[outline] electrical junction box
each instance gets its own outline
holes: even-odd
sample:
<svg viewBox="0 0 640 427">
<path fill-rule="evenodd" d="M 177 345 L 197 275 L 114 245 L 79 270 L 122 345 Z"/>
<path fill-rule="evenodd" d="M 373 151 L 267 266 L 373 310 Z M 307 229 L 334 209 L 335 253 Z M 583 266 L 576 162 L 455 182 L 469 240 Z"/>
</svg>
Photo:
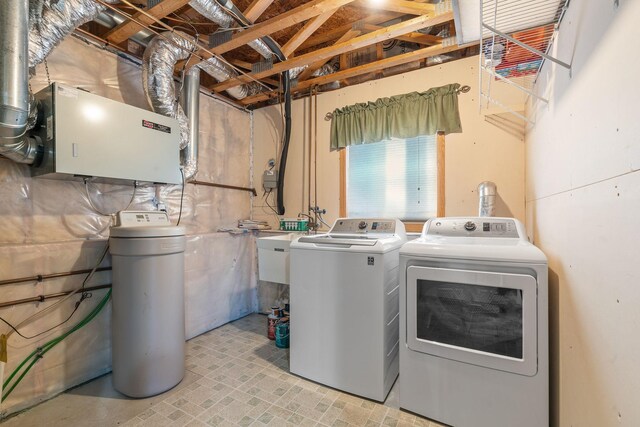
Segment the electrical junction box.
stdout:
<svg viewBox="0 0 640 427">
<path fill-rule="evenodd" d="M 277 183 L 278 171 L 273 169 L 271 170 L 265 170 L 263 174 L 263 188 L 267 191 L 272 190 L 277 188 Z"/>
<path fill-rule="evenodd" d="M 178 122 L 171 118 L 57 83 L 53 83 L 35 95 L 42 107 L 40 124 L 30 131 L 30 135 L 38 138 L 43 146 L 41 156 L 31 168 L 32 175 L 56 179 L 81 179 L 85 177 L 95 177 L 97 182 L 127 184 L 134 181 L 169 184 L 181 184 L 179 143 L 180 131 Z"/>
</svg>

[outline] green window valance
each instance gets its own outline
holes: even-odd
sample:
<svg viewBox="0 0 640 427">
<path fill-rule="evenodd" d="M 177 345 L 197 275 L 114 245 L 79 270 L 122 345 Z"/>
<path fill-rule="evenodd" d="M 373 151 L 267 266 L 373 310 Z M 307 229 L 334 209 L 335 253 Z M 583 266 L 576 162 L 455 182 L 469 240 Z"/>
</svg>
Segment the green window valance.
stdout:
<svg viewBox="0 0 640 427">
<path fill-rule="evenodd" d="M 414 92 L 386 98 L 380 98 L 373 102 L 359 103 L 336 109 L 332 112 L 331 135 L 331 151 L 351 145 L 371 143 L 394 138 L 411 138 L 421 135 L 432 135 L 440 131 L 446 133 L 458 133 L 462 132 L 458 107 L 458 90 L 461 85 L 457 83 L 430 89 L 424 92 Z"/>
</svg>

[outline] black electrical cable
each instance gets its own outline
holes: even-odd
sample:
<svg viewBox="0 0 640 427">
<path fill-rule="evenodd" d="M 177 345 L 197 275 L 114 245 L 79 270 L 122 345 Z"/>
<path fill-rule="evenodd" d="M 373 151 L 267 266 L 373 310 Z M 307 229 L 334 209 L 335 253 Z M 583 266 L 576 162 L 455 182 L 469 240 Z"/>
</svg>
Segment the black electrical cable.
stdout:
<svg viewBox="0 0 640 427">
<path fill-rule="evenodd" d="M 267 205 L 271 210 L 272 211 L 277 215 L 279 215 L 278 214 L 275 208 L 269 203 L 268 198 L 271 193 L 272 190 L 271 190 L 265 195 L 264 200 Z"/>
<path fill-rule="evenodd" d="M 284 196 L 284 182 L 288 152 L 291 135 L 291 85 L 289 72 L 287 70 L 281 73 L 283 84 L 284 106 L 284 117 L 285 121 L 283 142 L 278 173 L 277 192 L 277 215 L 285 215 Z M 223 8 L 232 14 L 243 28 L 247 28 L 253 25 L 234 4 L 222 4 L 217 0 L 217 3 Z M 274 39 L 268 36 L 260 38 L 270 49 L 279 61 L 285 61 L 286 57 L 279 46 Z"/>
<path fill-rule="evenodd" d="M 31 336 L 27 336 L 23 334 L 12 324 L 0 316 L 0 320 L 12 329 L 16 334 L 25 339 L 33 339 L 53 330 L 67 323 L 74 315 L 83 301 L 92 297 L 92 293 L 84 291 L 86 284 L 103 261 L 108 252 L 109 244 L 107 240 L 107 244 L 96 264 L 92 270 L 85 277 L 82 283 L 80 290 L 82 290 L 80 299 L 75 304 L 75 308 L 65 320 L 46 330 Z"/>
<path fill-rule="evenodd" d="M 181 195 L 180 202 L 179 215 L 178 220 L 176 225 L 177 227 L 180 223 L 182 215 L 183 209 L 184 190 L 185 184 L 185 179 L 184 172 L 182 168 L 180 168 L 180 170 L 182 178 L 182 182 Z"/>
<path fill-rule="evenodd" d="M 79 301 L 76 302 L 74 309 L 71 313 L 65 320 L 50 328 L 46 330 L 31 336 L 26 336 L 21 333 L 18 329 L 6 320 L 0 316 L 0 321 L 1 321 L 11 328 L 16 334 L 25 339 L 30 340 L 45 334 L 63 325 L 69 321 L 77 311 L 83 301 L 91 297 L 91 293 L 83 292 Z"/>
</svg>

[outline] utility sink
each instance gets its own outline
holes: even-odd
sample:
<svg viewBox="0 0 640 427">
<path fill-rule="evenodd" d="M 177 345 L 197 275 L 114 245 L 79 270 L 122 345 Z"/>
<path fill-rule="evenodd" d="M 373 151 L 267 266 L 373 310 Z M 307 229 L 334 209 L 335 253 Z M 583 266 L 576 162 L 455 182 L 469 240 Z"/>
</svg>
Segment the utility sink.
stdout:
<svg viewBox="0 0 640 427">
<path fill-rule="evenodd" d="M 287 284 L 289 284 L 289 275 L 290 255 L 289 250 L 291 241 L 299 237 L 301 233 L 290 233 L 266 237 L 261 237 L 257 239 L 258 257 L 259 279 L 265 281 Z"/>
</svg>

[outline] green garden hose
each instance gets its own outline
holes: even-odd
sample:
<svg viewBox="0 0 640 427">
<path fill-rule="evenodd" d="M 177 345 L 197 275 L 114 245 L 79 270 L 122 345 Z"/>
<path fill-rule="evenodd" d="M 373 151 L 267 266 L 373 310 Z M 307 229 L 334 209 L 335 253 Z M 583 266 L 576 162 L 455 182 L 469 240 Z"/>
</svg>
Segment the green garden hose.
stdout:
<svg viewBox="0 0 640 427">
<path fill-rule="evenodd" d="M 38 360 L 44 356 L 49 351 L 71 334 L 80 329 L 92 321 L 101 311 L 110 299 L 111 293 L 110 289 L 95 308 L 82 320 L 72 328 L 60 336 L 49 341 L 35 350 L 25 358 L 11 374 L 3 384 L 3 390 L 6 390 L 11 381 L 30 360 L 30 363 L 17 379 L 15 383 L 3 394 L 2 401 L 5 401 L 11 393 Z"/>
</svg>

